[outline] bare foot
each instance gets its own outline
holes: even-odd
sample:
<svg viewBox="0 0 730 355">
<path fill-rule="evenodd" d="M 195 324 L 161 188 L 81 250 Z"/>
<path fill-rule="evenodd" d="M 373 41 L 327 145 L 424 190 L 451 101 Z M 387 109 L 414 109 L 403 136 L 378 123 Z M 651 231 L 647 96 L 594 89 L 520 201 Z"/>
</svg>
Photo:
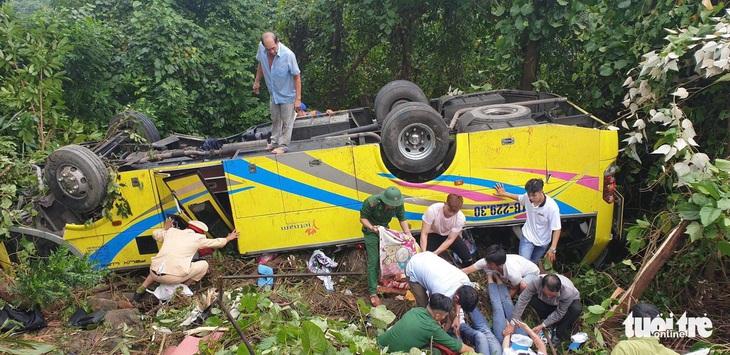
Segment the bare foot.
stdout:
<svg viewBox="0 0 730 355">
<path fill-rule="evenodd" d="M 267 144 L 266 149 L 268 151 L 272 151 L 274 148 L 273 144 Z"/>
<path fill-rule="evenodd" d="M 277 148 L 271 151 L 272 153 L 277 155 L 286 153 L 286 150 L 285 150 L 280 147 Z"/>
</svg>

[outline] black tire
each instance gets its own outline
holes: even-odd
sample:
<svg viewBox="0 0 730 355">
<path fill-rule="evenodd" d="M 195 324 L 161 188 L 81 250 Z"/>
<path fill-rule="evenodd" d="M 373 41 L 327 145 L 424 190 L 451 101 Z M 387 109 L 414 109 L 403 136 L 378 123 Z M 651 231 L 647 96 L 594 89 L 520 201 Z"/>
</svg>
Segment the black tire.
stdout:
<svg viewBox="0 0 730 355">
<path fill-rule="evenodd" d="M 529 118 L 531 117 L 531 110 L 525 106 L 514 104 L 495 104 L 476 108 L 463 115 L 459 120 L 459 125 L 462 130 L 469 126 L 486 124 L 500 122 L 504 122 Z"/>
<path fill-rule="evenodd" d="M 90 150 L 82 146 L 76 145 L 69 145 L 56 150 L 47 158 L 44 170 L 44 178 L 55 198 L 65 206 L 79 212 L 89 212 L 98 207 L 106 195 L 106 191 L 109 180 L 109 172 L 101 159 Z"/>
<path fill-rule="evenodd" d="M 119 131 L 124 130 L 130 130 L 146 139 L 150 143 L 158 141 L 161 139 L 160 133 L 150 118 L 142 113 L 137 111 L 127 110 L 129 111 L 124 111 L 114 116 L 108 126 L 108 135 L 110 136 Z"/>
<path fill-rule="evenodd" d="M 433 108 L 426 104 L 418 102 L 413 102 L 400 105 L 388 114 L 383 122 L 381 142 L 384 154 L 389 162 L 399 170 L 409 173 L 422 173 L 434 168 L 444 160 L 449 147 L 449 130 L 443 119 Z"/>
<path fill-rule="evenodd" d="M 383 122 L 388 114 L 398 105 L 408 102 L 420 102 L 428 105 L 429 100 L 418 85 L 406 80 L 397 80 L 389 83 L 382 87 L 376 96 L 374 103 L 377 122 Z"/>
</svg>

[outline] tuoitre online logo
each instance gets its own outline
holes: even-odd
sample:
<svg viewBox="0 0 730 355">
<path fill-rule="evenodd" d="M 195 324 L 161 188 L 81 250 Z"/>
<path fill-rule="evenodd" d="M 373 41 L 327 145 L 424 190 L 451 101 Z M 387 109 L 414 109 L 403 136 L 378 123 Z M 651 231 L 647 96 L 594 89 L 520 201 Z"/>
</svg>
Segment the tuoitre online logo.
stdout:
<svg viewBox="0 0 730 355">
<path fill-rule="evenodd" d="M 698 336 L 705 338 L 711 337 L 713 330 L 712 321 L 705 315 L 705 317 L 687 317 L 686 312 L 675 322 L 673 313 L 670 313 L 668 318 L 657 317 L 653 319 L 647 317 L 643 318 L 634 318 L 632 312 L 627 316 L 626 320 L 622 323 L 625 327 L 625 333 L 628 338 L 635 337 L 640 337 L 680 338 L 687 337 L 692 338 Z"/>
</svg>

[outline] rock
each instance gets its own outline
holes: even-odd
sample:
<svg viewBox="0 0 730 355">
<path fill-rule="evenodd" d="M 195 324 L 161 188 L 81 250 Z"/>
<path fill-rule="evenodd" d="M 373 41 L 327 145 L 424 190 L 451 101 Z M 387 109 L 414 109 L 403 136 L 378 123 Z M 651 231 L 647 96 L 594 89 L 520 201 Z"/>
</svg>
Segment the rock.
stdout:
<svg viewBox="0 0 730 355">
<path fill-rule="evenodd" d="M 118 309 L 125 309 L 134 308 L 134 307 L 129 301 L 121 300 L 122 301 L 117 301 L 117 305 Z"/>
<path fill-rule="evenodd" d="M 113 294 L 110 292 L 100 292 L 102 293 L 98 293 L 94 296 L 97 298 L 103 299 L 107 299 L 109 300 L 113 299 Z"/>
<path fill-rule="evenodd" d="M 113 328 L 122 328 L 126 324 L 129 326 L 136 325 L 140 325 L 140 321 L 138 317 L 138 313 L 137 309 L 118 309 L 116 310 L 111 310 L 107 312 L 104 318 L 105 322 Z"/>
<path fill-rule="evenodd" d="M 118 309 L 117 302 L 112 300 L 101 298 L 95 296 L 88 299 L 88 302 L 93 312 L 100 311 L 100 310 L 105 311 L 115 310 Z"/>
</svg>

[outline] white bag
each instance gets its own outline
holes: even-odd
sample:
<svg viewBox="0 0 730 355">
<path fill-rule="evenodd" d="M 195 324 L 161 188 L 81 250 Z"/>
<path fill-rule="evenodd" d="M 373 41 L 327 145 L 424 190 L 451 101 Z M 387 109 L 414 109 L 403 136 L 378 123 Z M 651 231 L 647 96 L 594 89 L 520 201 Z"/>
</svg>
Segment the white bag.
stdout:
<svg viewBox="0 0 730 355">
<path fill-rule="evenodd" d="M 182 294 L 188 296 L 192 296 L 193 292 L 189 289 L 187 285 L 181 284 L 171 285 L 165 284 L 161 284 L 152 292 L 148 290 L 151 293 L 156 296 L 159 300 L 164 301 L 170 300 L 174 294 L 176 289 L 180 287 L 182 288 Z"/>
</svg>

